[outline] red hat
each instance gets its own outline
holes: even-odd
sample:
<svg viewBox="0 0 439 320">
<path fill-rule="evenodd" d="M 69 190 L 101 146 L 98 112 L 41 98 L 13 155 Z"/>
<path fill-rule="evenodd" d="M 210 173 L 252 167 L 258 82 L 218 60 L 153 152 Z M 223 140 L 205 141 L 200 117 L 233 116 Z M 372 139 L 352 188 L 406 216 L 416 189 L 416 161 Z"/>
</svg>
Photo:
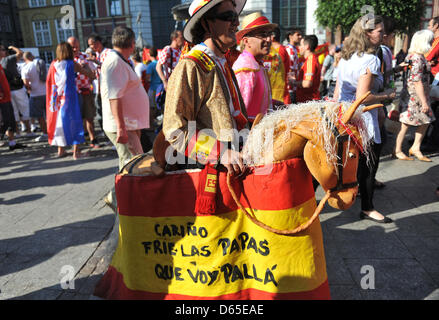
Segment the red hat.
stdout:
<svg viewBox="0 0 439 320">
<path fill-rule="evenodd" d="M 239 42 L 245 35 L 246 34 L 255 30 L 266 29 L 266 28 L 273 29 L 277 28 L 278 24 L 270 23 L 268 19 L 259 12 L 256 12 L 251 14 L 244 17 L 242 24 L 242 29 L 236 33 L 237 41 Z"/>
</svg>

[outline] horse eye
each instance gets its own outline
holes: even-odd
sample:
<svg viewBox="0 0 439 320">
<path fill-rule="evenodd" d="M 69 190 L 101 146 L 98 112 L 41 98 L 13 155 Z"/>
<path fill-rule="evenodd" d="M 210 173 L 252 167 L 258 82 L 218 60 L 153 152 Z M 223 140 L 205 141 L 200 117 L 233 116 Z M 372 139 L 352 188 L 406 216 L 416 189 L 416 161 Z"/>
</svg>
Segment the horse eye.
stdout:
<svg viewBox="0 0 439 320">
<path fill-rule="evenodd" d="M 356 158 L 356 155 L 354 153 L 350 152 L 349 151 L 348 155 L 350 159 L 352 159 Z"/>
</svg>

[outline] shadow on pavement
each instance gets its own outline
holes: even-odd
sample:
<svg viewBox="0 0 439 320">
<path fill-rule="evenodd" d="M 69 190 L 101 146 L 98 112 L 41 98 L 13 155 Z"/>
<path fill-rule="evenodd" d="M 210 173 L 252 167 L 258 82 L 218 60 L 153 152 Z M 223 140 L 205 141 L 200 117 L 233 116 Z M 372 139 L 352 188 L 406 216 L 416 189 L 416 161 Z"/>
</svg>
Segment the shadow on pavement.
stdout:
<svg viewBox="0 0 439 320">
<path fill-rule="evenodd" d="M 17 190 L 27 190 L 40 187 L 46 187 L 69 184 L 78 184 L 91 181 L 110 175 L 115 174 L 115 168 L 98 169 L 92 169 L 80 170 L 69 172 L 65 172 L 53 174 L 47 174 L 43 176 L 30 176 L 7 179 L 3 179 L 0 189 L 0 193 L 5 192 L 11 192 Z"/>
<path fill-rule="evenodd" d="M 46 196 L 45 194 L 37 193 L 36 194 L 26 195 L 20 196 L 9 200 L 3 201 L 2 197 L 1 199 L 0 197 L 0 204 L 6 205 L 19 204 L 30 201 L 34 201 L 42 198 Z"/>
<path fill-rule="evenodd" d="M 37 150 L 34 155 L 31 151 L 31 153 L 16 154 L 3 156 L 5 160 L 9 160 L 9 165 L 13 168 L 6 168 L 10 171 L 0 172 L 0 176 L 7 176 L 7 175 L 19 172 L 36 171 L 48 169 L 67 167 L 89 162 L 101 161 L 104 159 L 116 159 L 117 157 L 116 151 L 109 149 L 104 150 L 96 149 L 88 151 L 90 155 L 89 157 L 76 160 L 72 159 L 72 151 L 67 151 L 68 155 L 67 157 L 60 159 L 56 157 L 56 150 L 50 154 L 42 154 Z"/>
<path fill-rule="evenodd" d="M 110 231 L 113 227 L 115 218 L 115 214 L 109 214 L 92 219 L 68 224 L 56 227 L 40 230 L 31 235 L 0 240 L 0 253 L 7 255 L 0 263 L 0 276 L 6 275 L 30 268 L 50 259 L 62 251 L 72 247 L 80 246 L 88 243 L 101 242 L 108 231 L 104 229 L 107 225 Z"/>
</svg>

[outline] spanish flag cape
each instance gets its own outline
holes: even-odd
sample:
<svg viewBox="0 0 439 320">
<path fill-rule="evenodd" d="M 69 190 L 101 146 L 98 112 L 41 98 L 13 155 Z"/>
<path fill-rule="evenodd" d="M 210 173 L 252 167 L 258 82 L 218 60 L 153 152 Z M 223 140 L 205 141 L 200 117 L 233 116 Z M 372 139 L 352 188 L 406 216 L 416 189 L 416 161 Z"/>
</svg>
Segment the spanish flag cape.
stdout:
<svg viewBox="0 0 439 320">
<path fill-rule="evenodd" d="M 227 187 L 225 172 L 219 172 L 215 214 L 195 215 L 196 192 L 201 170 L 186 170 L 167 174 L 163 177 L 117 174 L 116 179 L 116 191 L 120 223 L 118 245 L 109 268 L 96 287 L 94 294 L 106 299 L 260 299 L 330 299 L 321 229 L 318 219 L 307 229 L 297 235 L 289 236 L 275 234 L 256 225 L 238 208 Z M 273 164 L 265 175 L 253 173 L 242 180 L 232 179 L 233 188 L 244 207 L 252 207 L 258 220 L 273 227 L 283 229 L 294 228 L 308 220 L 313 214 L 316 204 L 311 176 L 303 160 L 298 158 Z M 131 163 L 141 160 L 134 158 Z"/>
<path fill-rule="evenodd" d="M 46 115 L 48 140 L 49 144 L 59 146 L 69 146 L 84 143 L 84 131 L 81 113 L 76 86 L 76 74 L 74 70 L 74 64 L 73 60 L 64 60 L 62 61 L 54 61 L 51 63 L 46 81 Z"/>
</svg>

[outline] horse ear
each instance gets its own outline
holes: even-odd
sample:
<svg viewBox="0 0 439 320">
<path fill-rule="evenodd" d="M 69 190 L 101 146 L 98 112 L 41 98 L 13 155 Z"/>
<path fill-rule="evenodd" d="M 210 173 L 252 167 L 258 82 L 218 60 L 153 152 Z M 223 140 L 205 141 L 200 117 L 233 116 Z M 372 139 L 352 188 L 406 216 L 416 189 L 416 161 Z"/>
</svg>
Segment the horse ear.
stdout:
<svg viewBox="0 0 439 320">
<path fill-rule="evenodd" d="M 372 105 L 364 107 L 362 111 L 363 111 L 363 113 L 371 110 L 377 108 L 385 106 L 382 104 L 375 104 L 373 105 Z"/>
<path fill-rule="evenodd" d="M 261 121 L 263 117 L 263 114 L 262 113 L 258 113 L 257 116 L 256 116 L 251 128 L 251 129 Z"/>
<path fill-rule="evenodd" d="M 371 92 L 369 91 L 368 91 L 361 97 L 354 102 L 351 106 L 343 115 L 341 121 L 345 124 L 347 124 L 351 119 L 357 109 L 362 102 L 369 96 Z"/>
</svg>

